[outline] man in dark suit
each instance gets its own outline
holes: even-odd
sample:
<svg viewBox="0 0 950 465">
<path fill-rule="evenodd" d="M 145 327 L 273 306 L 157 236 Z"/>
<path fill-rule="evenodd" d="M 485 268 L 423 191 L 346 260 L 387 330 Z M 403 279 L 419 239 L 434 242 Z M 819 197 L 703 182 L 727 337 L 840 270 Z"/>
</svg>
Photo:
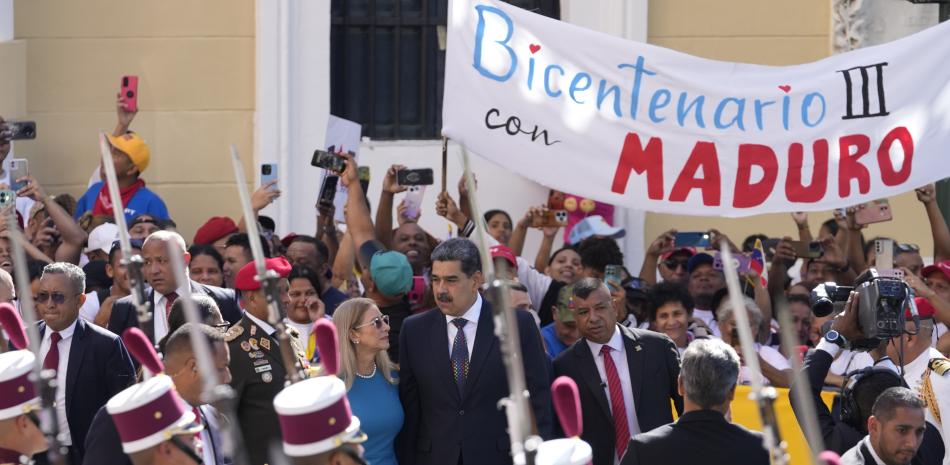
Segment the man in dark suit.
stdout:
<svg viewBox="0 0 950 465">
<path fill-rule="evenodd" d="M 191 343 L 191 333 L 197 331 L 208 342 L 212 357 L 212 362 L 218 375 L 216 383 L 229 383 L 231 379 L 229 368 L 229 350 L 220 331 L 206 325 L 184 324 L 168 337 L 165 347 L 164 361 L 166 374 L 170 376 L 179 395 L 189 406 L 200 406 L 195 411 L 197 420 L 203 424 L 204 428 L 200 435 L 204 463 L 210 465 L 222 465 L 230 463 L 230 458 L 223 454 L 217 410 L 213 407 L 202 402 L 203 381 Z M 121 442 L 115 425 L 105 407 L 102 407 L 96 415 L 86 437 L 84 460 L 86 464 L 94 464 L 131 465 L 132 461 L 123 451 Z"/>
<path fill-rule="evenodd" d="M 285 366 L 275 328 L 268 321 L 268 308 L 266 296 L 258 280 L 254 261 L 240 269 L 235 278 L 235 286 L 241 293 L 241 301 L 245 309 L 244 317 L 227 331 L 225 338 L 232 355 L 229 365 L 232 377 L 231 386 L 237 399 L 236 412 L 251 465 L 261 465 L 268 462 L 270 446 L 281 442 L 281 432 L 277 414 L 273 406 L 274 397 L 282 390 L 288 369 L 296 369 Z M 266 268 L 280 275 L 278 286 L 285 309 L 289 301 L 287 277 L 292 267 L 283 257 L 266 259 Z M 296 337 L 290 337 L 292 351 L 301 366 L 307 366 L 305 349 L 297 343 Z"/>
<path fill-rule="evenodd" d="M 172 305 L 179 295 L 183 293 L 183 284 L 176 283 L 175 274 L 169 256 L 169 243 L 173 243 L 182 255 L 182 261 L 186 267 L 190 257 L 185 246 L 184 239 L 177 233 L 170 231 L 157 231 L 146 238 L 142 247 L 143 275 L 150 285 L 146 290 L 145 302 L 152 317 L 148 322 L 140 322 L 131 296 L 124 297 L 114 304 L 109 322 L 108 329 L 119 334 L 131 325 L 140 327 L 154 344 L 168 333 L 168 316 Z M 240 320 L 241 313 L 234 290 L 220 288 L 199 283 L 189 279 L 188 284 L 193 295 L 206 295 L 215 300 L 225 320 L 232 324 Z"/>
<path fill-rule="evenodd" d="M 85 276 L 80 267 L 67 263 L 53 263 L 44 268 L 36 298 L 37 310 L 43 321 L 39 323 L 41 340 L 39 356 L 45 368 L 57 370 L 56 406 L 60 433 L 64 444 L 68 446 L 70 463 L 81 463 L 87 432 L 97 411 L 114 395 L 134 383 L 135 377 L 131 358 L 120 338 L 113 333 L 77 318 L 84 299 Z M 38 463 L 46 463 L 44 455 L 38 458 Z"/>
<path fill-rule="evenodd" d="M 431 284 L 439 308 L 406 318 L 400 336 L 400 396 L 405 413 L 405 421 L 400 440 L 399 462 L 420 465 L 455 465 L 512 464 L 505 411 L 497 408 L 497 402 L 510 394 L 499 341 L 495 335 L 491 305 L 480 296 L 478 290 L 483 282 L 478 248 L 467 239 L 451 239 L 440 244 L 432 253 Z M 550 436 L 553 418 L 550 409 L 549 376 L 545 368 L 545 357 L 537 327 L 528 311 L 516 311 L 526 382 L 538 431 L 543 436 Z"/>
<path fill-rule="evenodd" d="M 677 382 L 677 389 L 683 396 L 684 410 L 678 421 L 636 436 L 630 441 L 621 464 L 628 465 L 663 463 L 671 465 L 703 463 L 766 465 L 770 463 L 769 452 L 765 449 L 762 435 L 730 422 L 725 417 L 735 393 L 739 372 L 739 359 L 734 349 L 718 339 L 694 340 L 684 353 L 681 370 Z"/>
<path fill-rule="evenodd" d="M 573 291 L 573 310 L 575 320 L 582 338 L 559 355 L 554 361 L 555 376 L 569 376 L 578 385 L 583 415 L 583 439 L 591 445 L 594 451 L 594 465 L 610 465 L 619 462 L 631 436 L 672 422 L 671 398 L 678 412 L 682 410 L 682 399 L 676 388 L 676 381 L 679 374 L 679 357 L 675 345 L 667 336 L 650 331 L 628 328 L 617 323 L 617 306 L 625 306 L 623 295 L 612 295 L 606 284 L 595 278 L 587 278 L 575 283 Z"/>
<path fill-rule="evenodd" d="M 892 387 L 883 392 L 874 403 L 871 415 L 868 419 L 868 435 L 856 445 L 841 456 L 840 465 L 878 465 L 882 464 L 897 465 L 905 465 L 917 462 L 915 455 L 922 442 L 926 427 L 925 412 L 926 405 L 917 393 L 905 387 Z"/>
</svg>

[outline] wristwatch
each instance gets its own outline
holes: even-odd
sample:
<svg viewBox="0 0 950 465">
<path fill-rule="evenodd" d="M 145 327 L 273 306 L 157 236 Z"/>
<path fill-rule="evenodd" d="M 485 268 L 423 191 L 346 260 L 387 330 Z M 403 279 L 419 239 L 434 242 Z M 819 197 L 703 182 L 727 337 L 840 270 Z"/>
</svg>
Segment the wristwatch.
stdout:
<svg viewBox="0 0 950 465">
<path fill-rule="evenodd" d="M 834 330 L 830 330 L 825 334 L 824 339 L 828 342 L 834 344 L 842 348 L 847 348 L 848 342 L 838 331 Z"/>
</svg>

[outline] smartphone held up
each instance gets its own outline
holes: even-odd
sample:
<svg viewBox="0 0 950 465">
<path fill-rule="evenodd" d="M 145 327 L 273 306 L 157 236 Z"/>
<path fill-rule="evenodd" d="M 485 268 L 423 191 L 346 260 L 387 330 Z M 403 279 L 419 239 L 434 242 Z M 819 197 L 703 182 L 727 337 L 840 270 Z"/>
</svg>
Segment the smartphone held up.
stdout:
<svg viewBox="0 0 950 465">
<path fill-rule="evenodd" d="M 138 111 L 137 101 L 138 93 L 138 76 L 132 75 L 125 75 L 121 79 L 119 98 L 122 103 L 125 110 L 133 113 Z"/>
</svg>

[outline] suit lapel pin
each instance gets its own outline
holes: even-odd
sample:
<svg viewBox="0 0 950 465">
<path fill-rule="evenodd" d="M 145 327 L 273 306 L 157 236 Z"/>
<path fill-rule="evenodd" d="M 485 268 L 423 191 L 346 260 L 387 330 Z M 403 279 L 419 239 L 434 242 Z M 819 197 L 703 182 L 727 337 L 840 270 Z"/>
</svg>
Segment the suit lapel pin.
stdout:
<svg viewBox="0 0 950 465">
<path fill-rule="evenodd" d="M 250 335 L 253 336 L 256 334 L 257 327 L 255 326 L 257 325 L 251 325 L 250 330 Z"/>
<path fill-rule="evenodd" d="M 639 352 L 640 350 L 641 352 L 641 346 L 639 345 L 635 345 L 637 346 L 634 346 L 635 351 Z"/>
</svg>

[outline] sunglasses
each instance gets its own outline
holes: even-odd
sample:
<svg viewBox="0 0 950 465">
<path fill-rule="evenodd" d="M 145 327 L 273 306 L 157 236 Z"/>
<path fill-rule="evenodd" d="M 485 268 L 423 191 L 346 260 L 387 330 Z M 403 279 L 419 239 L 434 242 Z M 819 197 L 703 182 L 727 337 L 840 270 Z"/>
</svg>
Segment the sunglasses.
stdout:
<svg viewBox="0 0 950 465">
<path fill-rule="evenodd" d="M 668 259 L 662 262 L 666 267 L 672 270 L 677 270 L 675 269 L 682 267 L 684 270 L 687 266 L 688 260 Z"/>
<path fill-rule="evenodd" d="M 31 411 L 31 412 L 26 413 L 27 418 L 35 425 L 38 430 L 42 431 L 40 420 L 36 413 Z"/>
<path fill-rule="evenodd" d="M 57 292 L 50 293 L 44 292 L 40 292 L 34 297 L 34 301 L 41 304 L 45 304 L 49 301 L 52 301 L 55 305 L 60 305 L 64 304 L 67 298 L 67 295 Z"/>
<path fill-rule="evenodd" d="M 355 326 L 354 329 L 359 329 L 366 326 L 373 325 L 377 329 L 382 329 L 383 325 L 389 325 L 390 319 L 388 315 L 380 315 L 375 318 L 369 322 L 361 325 Z"/>
</svg>

